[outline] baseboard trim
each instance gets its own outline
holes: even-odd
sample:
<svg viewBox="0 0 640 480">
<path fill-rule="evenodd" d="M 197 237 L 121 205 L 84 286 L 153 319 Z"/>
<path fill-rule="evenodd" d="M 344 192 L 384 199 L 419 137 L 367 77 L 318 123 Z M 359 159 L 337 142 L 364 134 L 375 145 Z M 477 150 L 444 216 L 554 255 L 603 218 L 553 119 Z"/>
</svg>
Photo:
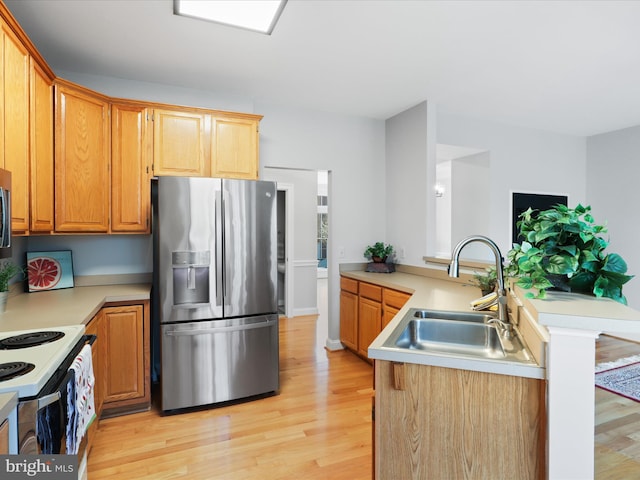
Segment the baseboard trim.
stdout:
<svg viewBox="0 0 640 480">
<path fill-rule="evenodd" d="M 327 339 L 325 343 L 325 347 L 330 351 L 335 351 L 344 349 L 344 347 L 342 343 L 338 340 L 327 338 Z"/>
<path fill-rule="evenodd" d="M 295 309 L 293 311 L 293 316 L 295 317 L 299 316 L 318 315 L 319 313 L 318 308 L 316 307 L 311 307 L 307 308 Z"/>
</svg>

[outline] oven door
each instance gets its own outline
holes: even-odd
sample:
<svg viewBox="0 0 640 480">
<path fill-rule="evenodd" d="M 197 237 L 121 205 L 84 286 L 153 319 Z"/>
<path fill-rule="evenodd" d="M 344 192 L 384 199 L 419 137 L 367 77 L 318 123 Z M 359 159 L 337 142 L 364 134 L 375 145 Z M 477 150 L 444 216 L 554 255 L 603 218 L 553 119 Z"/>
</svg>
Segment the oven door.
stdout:
<svg viewBox="0 0 640 480">
<path fill-rule="evenodd" d="M 73 377 L 72 373 L 68 372 L 52 392 L 30 399 L 20 401 L 18 405 L 18 454 L 41 454 L 45 453 L 54 454 L 65 453 L 66 437 L 66 412 L 67 384 Z"/>
<path fill-rule="evenodd" d="M 18 407 L 18 454 L 66 454 L 67 399 L 67 386 L 74 376 L 69 369 L 73 361 L 86 343 L 92 344 L 97 337 L 93 335 L 84 335 L 57 369 L 37 396 L 19 400 Z M 80 457 L 82 452 L 77 452 Z"/>
</svg>

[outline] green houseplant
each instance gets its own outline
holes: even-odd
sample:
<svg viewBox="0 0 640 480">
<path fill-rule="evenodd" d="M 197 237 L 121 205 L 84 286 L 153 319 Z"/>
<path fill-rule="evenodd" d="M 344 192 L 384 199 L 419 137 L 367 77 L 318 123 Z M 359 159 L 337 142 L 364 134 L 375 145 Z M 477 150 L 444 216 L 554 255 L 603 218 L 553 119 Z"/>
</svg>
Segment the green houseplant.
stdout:
<svg viewBox="0 0 640 480">
<path fill-rule="evenodd" d="M 496 287 L 497 281 L 496 271 L 495 267 L 489 267 L 485 269 L 484 273 L 474 272 L 473 278 L 471 281 L 471 283 L 481 289 L 482 295 L 486 295 L 494 291 Z"/>
<path fill-rule="evenodd" d="M 9 292 L 9 281 L 16 276 L 21 273 L 22 273 L 22 269 L 9 260 L 4 262 L 0 263 L 0 292 Z"/>
<path fill-rule="evenodd" d="M 376 242 L 373 246 L 368 245 L 364 252 L 364 257 L 374 262 L 379 263 L 384 263 L 389 255 L 391 255 L 394 253 L 394 249 L 392 245 L 381 242 Z"/>
<path fill-rule="evenodd" d="M 525 289 L 537 289 L 537 294 L 527 293 L 528 298 L 545 298 L 547 289 L 554 287 L 562 290 L 592 294 L 598 297 L 607 297 L 626 305 L 626 299 L 622 293 L 622 286 L 634 276 L 626 275 L 627 265 L 619 254 L 604 252 L 609 242 L 600 236 L 608 231 L 605 226 L 595 224 L 590 212 L 590 206 L 583 206 L 579 204 L 573 209 L 563 205 L 557 205 L 547 210 L 537 211 L 530 208 L 521 214 L 517 223 L 522 240 L 520 244 L 516 243 L 507 255 L 508 264 L 506 274 L 518 277 L 517 284 Z"/>
<path fill-rule="evenodd" d="M 14 277 L 23 272 L 24 271 L 10 260 L 0 263 L 0 312 L 4 312 L 6 308 L 6 304 L 9 290 L 9 281 Z"/>
</svg>

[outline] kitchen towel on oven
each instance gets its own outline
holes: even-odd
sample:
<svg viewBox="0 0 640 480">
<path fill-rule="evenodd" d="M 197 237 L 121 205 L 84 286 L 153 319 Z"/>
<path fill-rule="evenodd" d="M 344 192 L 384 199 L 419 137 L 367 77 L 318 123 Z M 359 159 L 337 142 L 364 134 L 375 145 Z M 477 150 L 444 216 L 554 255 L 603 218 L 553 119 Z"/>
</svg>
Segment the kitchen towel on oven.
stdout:
<svg viewBox="0 0 640 480">
<path fill-rule="evenodd" d="M 67 454 L 77 454 L 79 445 L 89 426 L 95 417 L 94 392 L 95 381 L 92 363 L 92 353 L 90 345 L 85 345 L 75 359 L 70 367 L 74 372 L 75 376 L 75 380 L 68 390 L 68 399 L 66 447 Z"/>
</svg>

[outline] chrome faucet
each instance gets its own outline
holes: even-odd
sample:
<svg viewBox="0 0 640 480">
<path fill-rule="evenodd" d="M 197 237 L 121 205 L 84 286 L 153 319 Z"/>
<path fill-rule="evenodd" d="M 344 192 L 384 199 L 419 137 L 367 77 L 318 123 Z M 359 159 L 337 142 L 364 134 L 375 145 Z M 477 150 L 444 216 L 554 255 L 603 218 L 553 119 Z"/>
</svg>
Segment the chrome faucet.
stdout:
<svg viewBox="0 0 640 480">
<path fill-rule="evenodd" d="M 459 277 L 459 257 L 462 249 L 471 242 L 480 242 L 488 245 L 494 254 L 496 263 L 496 275 L 498 287 L 497 296 L 498 294 L 498 312 L 497 323 L 509 332 L 511 331 L 511 326 L 508 321 L 507 302 L 502 261 L 502 256 L 498 247 L 492 240 L 487 237 L 479 235 L 473 235 L 461 240 L 455 247 L 452 253 L 452 258 L 449 267 L 449 276 L 455 278 Z"/>
</svg>

